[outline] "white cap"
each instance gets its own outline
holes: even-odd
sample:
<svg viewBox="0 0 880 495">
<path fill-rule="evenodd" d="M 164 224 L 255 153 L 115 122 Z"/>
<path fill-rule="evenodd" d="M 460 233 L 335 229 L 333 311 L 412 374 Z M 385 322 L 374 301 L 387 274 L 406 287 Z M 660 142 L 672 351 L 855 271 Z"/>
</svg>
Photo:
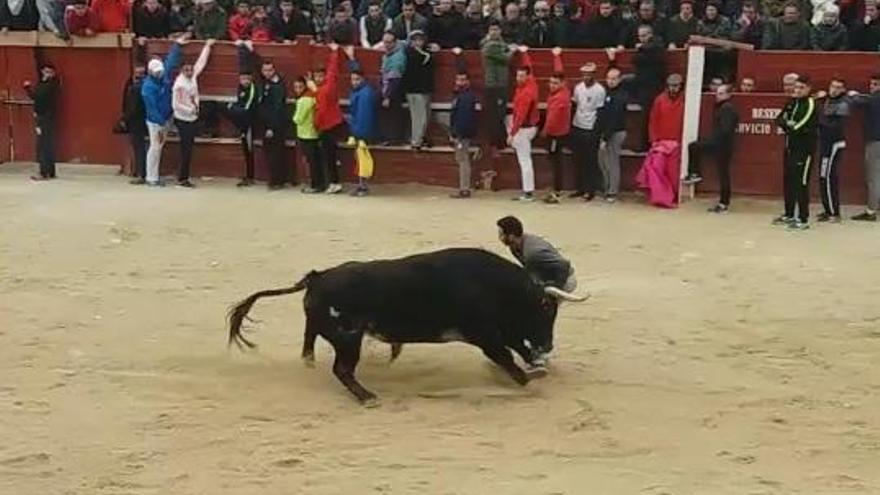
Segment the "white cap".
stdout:
<svg viewBox="0 0 880 495">
<path fill-rule="evenodd" d="M 147 68 L 149 74 L 154 75 L 160 75 L 164 70 L 164 65 L 161 60 L 157 58 L 152 58 L 148 63 Z"/>
</svg>

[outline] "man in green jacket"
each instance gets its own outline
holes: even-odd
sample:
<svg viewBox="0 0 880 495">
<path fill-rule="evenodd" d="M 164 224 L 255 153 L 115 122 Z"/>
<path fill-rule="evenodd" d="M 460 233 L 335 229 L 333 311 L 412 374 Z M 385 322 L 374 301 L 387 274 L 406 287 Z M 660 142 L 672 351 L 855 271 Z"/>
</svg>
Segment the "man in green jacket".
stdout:
<svg viewBox="0 0 880 495">
<path fill-rule="evenodd" d="M 226 39 L 227 27 L 227 17 L 226 13 L 222 8 L 218 7 L 216 0 L 201 0 L 196 11 L 194 18 L 194 34 L 197 39 L 215 39 L 219 40 Z"/>
<path fill-rule="evenodd" d="M 509 65 L 513 52 L 508 44 L 503 40 L 502 35 L 501 22 L 493 20 L 488 29 L 488 35 L 481 43 L 484 83 L 483 99 L 489 132 L 489 144 L 497 148 L 505 147 L 507 138 L 505 121 L 509 89 Z"/>
</svg>

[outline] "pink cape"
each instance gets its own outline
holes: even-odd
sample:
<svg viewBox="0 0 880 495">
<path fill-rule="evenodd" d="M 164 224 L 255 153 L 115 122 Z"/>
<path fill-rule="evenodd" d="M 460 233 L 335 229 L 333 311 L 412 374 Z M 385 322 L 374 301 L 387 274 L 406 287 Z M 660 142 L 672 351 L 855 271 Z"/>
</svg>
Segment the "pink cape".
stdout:
<svg viewBox="0 0 880 495">
<path fill-rule="evenodd" d="M 677 141 L 667 140 L 663 140 L 653 143 L 636 177 L 638 187 L 647 191 L 649 202 L 654 205 L 667 208 L 676 208 L 678 204 L 678 199 L 680 180 L 681 147 Z"/>
</svg>

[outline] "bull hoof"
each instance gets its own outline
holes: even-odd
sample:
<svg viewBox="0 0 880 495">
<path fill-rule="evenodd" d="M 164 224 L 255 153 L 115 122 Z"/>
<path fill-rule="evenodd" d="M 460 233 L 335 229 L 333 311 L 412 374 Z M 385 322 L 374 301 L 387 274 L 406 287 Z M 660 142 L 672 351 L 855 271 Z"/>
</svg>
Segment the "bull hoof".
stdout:
<svg viewBox="0 0 880 495">
<path fill-rule="evenodd" d="M 548 375 L 548 369 L 544 366 L 535 366 L 528 368 L 525 372 L 529 380 L 544 378 Z"/>
<path fill-rule="evenodd" d="M 363 407 L 368 409 L 372 409 L 377 408 L 381 406 L 381 402 L 378 397 L 373 396 L 360 401 Z"/>
</svg>

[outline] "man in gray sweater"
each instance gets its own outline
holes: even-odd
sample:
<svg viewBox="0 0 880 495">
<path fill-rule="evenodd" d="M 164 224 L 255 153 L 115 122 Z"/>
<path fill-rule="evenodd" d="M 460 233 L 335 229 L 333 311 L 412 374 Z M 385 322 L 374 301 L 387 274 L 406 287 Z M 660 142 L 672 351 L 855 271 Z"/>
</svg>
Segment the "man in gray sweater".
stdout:
<svg viewBox="0 0 880 495">
<path fill-rule="evenodd" d="M 569 260 L 563 257 L 554 246 L 539 236 L 524 233 L 523 226 L 519 219 L 513 216 L 506 216 L 497 221 L 499 232 L 499 240 L 510 249 L 511 254 L 520 262 L 528 273 L 542 286 L 552 286 L 568 292 L 574 291 L 578 287 L 574 269 Z M 558 306 L 558 302 L 554 299 L 550 308 L 551 333 L 547 347 L 536 349 L 539 356 L 534 364 L 539 365 L 546 363 L 547 356 L 553 349 L 553 337 L 552 326 L 555 322 Z"/>
</svg>

